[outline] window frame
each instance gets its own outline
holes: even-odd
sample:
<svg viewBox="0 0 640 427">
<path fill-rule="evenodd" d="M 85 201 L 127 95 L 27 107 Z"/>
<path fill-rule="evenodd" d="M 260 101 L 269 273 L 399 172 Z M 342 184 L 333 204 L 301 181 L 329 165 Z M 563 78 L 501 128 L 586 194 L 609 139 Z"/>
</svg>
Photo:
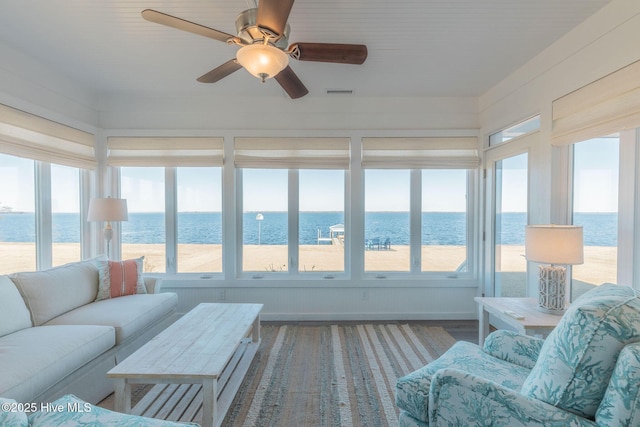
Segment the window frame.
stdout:
<svg viewBox="0 0 640 427">
<path fill-rule="evenodd" d="M 35 255 L 34 264 L 37 271 L 53 268 L 53 223 L 52 200 L 52 176 L 51 169 L 54 164 L 4 153 L 6 156 L 25 159 L 32 162 L 32 171 L 34 178 L 33 196 L 34 200 L 35 244 Z M 80 213 L 79 231 L 79 255 L 82 260 L 90 256 L 90 248 L 92 240 L 91 233 L 91 226 L 86 220 L 86 213 L 88 208 L 89 190 L 92 179 L 93 171 L 74 166 L 60 165 L 77 169 L 78 175 L 79 205 Z"/>
<path fill-rule="evenodd" d="M 421 235 L 422 231 L 421 180 L 421 169 L 410 169 L 411 191 L 411 270 L 407 272 L 364 272 L 364 170 L 361 164 L 362 135 L 357 134 L 350 137 L 350 167 L 344 170 L 344 205 L 345 243 L 344 271 L 337 272 L 317 271 L 319 272 L 299 271 L 299 231 L 298 226 L 299 216 L 299 169 L 286 169 L 288 174 L 288 270 L 284 272 L 246 272 L 242 270 L 243 251 L 242 236 L 243 201 L 242 169 L 234 164 L 235 134 L 224 136 L 224 156 L 226 160 L 222 166 L 222 221 L 223 255 L 222 272 L 200 273 L 177 272 L 169 261 L 165 273 L 157 273 L 173 285 L 183 281 L 188 282 L 190 287 L 217 287 L 221 286 L 248 287 L 260 286 L 256 280 L 263 281 L 266 286 L 273 286 L 274 281 L 280 281 L 279 286 L 289 287 L 303 285 L 316 285 L 341 287 L 351 283 L 355 286 L 394 287 L 400 285 L 410 287 L 423 287 L 442 286 L 445 282 L 447 287 L 477 287 L 479 238 L 476 234 L 479 220 L 473 209 L 478 203 L 479 168 L 464 169 L 467 177 L 466 226 L 466 238 L 467 270 L 463 272 L 445 272 L 421 271 Z M 175 230 L 176 219 L 166 213 L 177 210 L 176 198 L 165 196 L 166 231 Z M 107 167 L 114 183 L 112 195 L 119 195 L 120 183 L 119 167 Z M 165 193 L 171 187 L 175 197 L 176 178 L 165 175 Z M 167 247 L 167 255 L 172 252 Z"/>
<path fill-rule="evenodd" d="M 287 243 L 287 271 L 281 272 L 243 271 L 243 216 L 244 212 L 243 201 L 243 168 L 235 168 L 236 180 L 236 209 L 237 213 L 236 220 L 237 225 L 236 246 L 236 279 L 256 279 L 279 280 L 285 279 L 312 280 L 347 279 L 351 277 L 347 258 L 349 244 L 348 229 L 346 225 L 347 214 L 347 180 L 348 170 L 341 170 L 344 174 L 345 238 L 345 250 L 344 271 L 320 271 L 316 272 L 300 271 L 299 266 L 299 217 L 300 213 L 299 204 L 299 169 L 276 169 L 287 171 L 287 185 L 288 197 L 287 224 L 288 228 Z"/>
<path fill-rule="evenodd" d="M 541 125 L 541 114 L 536 114 L 519 121 L 489 134 L 487 141 L 487 147 L 496 147 L 514 140 L 515 139 L 519 139 L 540 131 Z M 536 124 L 537 121 L 537 127 L 531 129 L 521 133 L 516 134 L 506 139 L 502 136 L 505 132 L 511 131 L 527 124 L 530 123 Z"/>
<path fill-rule="evenodd" d="M 225 277 L 225 263 L 224 259 L 225 247 L 225 229 L 224 220 L 225 204 L 223 190 L 224 192 L 224 172 L 223 167 L 220 167 L 221 180 L 221 204 L 222 208 L 221 213 L 222 218 L 221 243 L 222 247 L 221 249 L 223 258 L 221 271 L 217 272 L 213 271 L 209 272 L 177 272 L 178 258 L 178 199 L 178 172 L 179 167 L 171 167 L 167 166 L 162 168 L 164 171 L 164 193 L 165 241 L 165 272 L 154 273 L 163 277 L 178 277 L 185 280 L 196 279 L 208 279 L 223 280 Z M 113 244 L 115 257 L 121 255 L 122 246 L 121 226 L 117 230 L 114 223 L 114 238 Z M 117 191 L 114 193 L 120 196 L 121 192 L 121 167 L 111 167 L 116 184 Z M 130 166 L 142 169 L 146 166 Z M 115 237 L 117 233 L 117 242 Z"/>
<path fill-rule="evenodd" d="M 466 175 L 467 197 L 465 214 L 466 218 L 466 243 L 465 247 L 467 264 L 467 272 L 450 272 L 422 271 L 422 234 L 423 230 L 422 217 L 422 171 L 426 169 L 409 169 L 409 187 L 410 201 L 409 222 L 410 238 L 409 271 L 394 271 L 364 270 L 364 264 L 361 273 L 363 279 L 395 279 L 440 280 L 447 279 L 472 280 L 477 277 L 477 263 L 475 257 L 477 251 L 474 250 L 476 243 L 475 235 L 476 225 L 475 215 L 473 215 L 473 209 L 476 203 L 475 178 L 477 171 L 473 169 L 466 169 Z M 364 208 L 364 192 L 362 192 L 362 205 Z M 364 184 L 364 175 L 365 169 L 363 169 L 363 186 Z M 363 212 L 363 228 L 364 226 L 364 210 Z"/>
</svg>

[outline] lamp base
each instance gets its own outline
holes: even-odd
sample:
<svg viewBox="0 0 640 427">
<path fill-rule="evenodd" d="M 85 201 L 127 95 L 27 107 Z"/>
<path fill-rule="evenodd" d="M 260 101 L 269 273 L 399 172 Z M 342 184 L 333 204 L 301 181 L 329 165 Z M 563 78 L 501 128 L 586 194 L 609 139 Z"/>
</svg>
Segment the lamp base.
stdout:
<svg viewBox="0 0 640 427">
<path fill-rule="evenodd" d="M 560 315 L 564 314 L 566 307 L 566 267 L 550 266 L 539 266 L 539 283 L 538 310 L 549 314 Z"/>
</svg>

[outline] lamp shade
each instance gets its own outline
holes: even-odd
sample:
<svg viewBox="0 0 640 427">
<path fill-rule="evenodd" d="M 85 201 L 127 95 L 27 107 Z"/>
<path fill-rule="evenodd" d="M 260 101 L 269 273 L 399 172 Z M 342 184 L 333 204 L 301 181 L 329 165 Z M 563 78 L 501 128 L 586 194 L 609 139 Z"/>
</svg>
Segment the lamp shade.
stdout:
<svg viewBox="0 0 640 427">
<path fill-rule="evenodd" d="M 526 227 L 525 238 L 525 256 L 528 261 L 552 264 L 566 265 L 583 264 L 583 226 L 555 225 L 531 225 Z"/>
<path fill-rule="evenodd" d="M 265 44 L 254 44 L 245 46 L 238 50 L 236 56 L 237 61 L 250 73 L 263 81 L 266 79 L 274 77 L 288 65 L 288 56 L 281 50 L 275 47 Z"/>
<path fill-rule="evenodd" d="M 126 199 L 108 198 L 93 198 L 90 200 L 87 218 L 88 221 L 128 221 L 128 216 L 127 203 Z"/>
</svg>

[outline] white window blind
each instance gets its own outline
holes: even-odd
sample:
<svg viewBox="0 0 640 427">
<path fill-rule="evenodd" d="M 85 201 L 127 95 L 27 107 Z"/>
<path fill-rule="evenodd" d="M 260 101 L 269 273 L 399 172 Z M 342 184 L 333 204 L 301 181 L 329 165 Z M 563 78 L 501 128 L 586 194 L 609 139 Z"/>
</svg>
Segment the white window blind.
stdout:
<svg viewBox="0 0 640 427">
<path fill-rule="evenodd" d="M 0 104 L 0 152 L 11 155 L 56 164 L 93 170 L 96 166 L 94 151 L 94 135 L 11 107 Z"/>
<path fill-rule="evenodd" d="M 240 137 L 235 139 L 235 166 L 239 168 L 267 168 L 290 169 L 348 169 L 350 161 L 349 144 L 349 138 L 320 137 L 316 138 L 270 138 Z"/>
<path fill-rule="evenodd" d="M 374 169 L 475 169 L 479 164 L 477 137 L 442 137 L 374 138 L 367 137 L 362 139 L 362 167 Z"/>
<path fill-rule="evenodd" d="M 223 166 L 223 137 L 108 137 L 108 166 L 126 166 L 151 167 L 208 166 Z"/>
<path fill-rule="evenodd" d="M 553 102 L 553 124 L 551 141 L 553 145 L 561 146 L 603 136 L 624 130 L 640 127 L 640 60 L 627 66 L 562 97 Z"/>
</svg>

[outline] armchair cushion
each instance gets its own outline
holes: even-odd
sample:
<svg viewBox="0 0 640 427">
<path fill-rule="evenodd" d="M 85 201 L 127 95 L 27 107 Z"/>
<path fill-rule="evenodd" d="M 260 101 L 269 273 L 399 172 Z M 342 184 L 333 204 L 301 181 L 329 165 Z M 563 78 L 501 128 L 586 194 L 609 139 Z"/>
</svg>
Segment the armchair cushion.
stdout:
<svg viewBox="0 0 640 427">
<path fill-rule="evenodd" d="M 0 426 L 7 427 L 28 427 L 28 421 L 27 414 L 22 409 L 23 404 L 19 404 L 14 400 L 0 397 Z"/>
<path fill-rule="evenodd" d="M 559 323 L 542 345 L 538 359 L 522 388 L 522 393 L 530 398 L 538 399 L 565 410 L 593 419 L 604 395 L 620 351 L 626 345 L 640 340 L 640 300 L 636 291 L 630 287 L 610 284 L 604 284 L 582 295 L 569 308 Z"/>
<path fill-rule="evenodd" d="M 528 427 L 537 426 L 542 427 L 597 426 L 594 422 L 550 405 L 546 403 L 523 395 L 507 387 L 502 386 L 488 379 L 455 369 L 444 369 L 437 372 L 433 377 L 429 399 L 431 414 L 430 426 L 483 426 L 490 425 L 494 427 Z"/>
<path fill-rule="evenodd" d="M 406 411 L 414 418 L 428 424 L 429 410 L 428 405 L 431 383 L 431 379 L 436 372 L 444 368 L 456 368 L 482 377 L 499 379 L 501 385 L 518 392 L 531 370 L 492 356 L 486 353 L 478 346 L 469 342 L 459 341 L 440 357 L 427 365 L 399 379 L 396 384 L 396 405 L 401 409 Z"/>
<path fill-rule="evenodd" d="M 507 330 L 497 330 L 490 334 L 485 340 L 483 350 L 487 353 L 495 357 L 523 367 L 531 369 L 534 367 L 543 344 L 544 340 L 539 338 L 523 335 Z"/>
<path fill-rule="evenodd" d="M 603 399 L 596 413 L 596 420 L 599 425 L 616 426 L 640 426 L 640 343 L 635 343 L 626 346 L 620 353 L 613 373 Z"/>
</svg>

